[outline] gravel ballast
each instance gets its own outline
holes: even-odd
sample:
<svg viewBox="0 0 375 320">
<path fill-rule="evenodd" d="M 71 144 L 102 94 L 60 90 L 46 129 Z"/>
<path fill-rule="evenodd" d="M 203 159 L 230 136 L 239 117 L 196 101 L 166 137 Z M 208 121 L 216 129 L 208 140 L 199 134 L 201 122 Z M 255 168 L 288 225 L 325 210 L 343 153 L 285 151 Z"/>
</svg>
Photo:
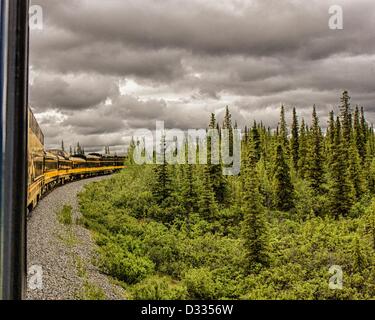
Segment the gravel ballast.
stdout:
<svg viewBox="0 0 375 320">
<path fill-rule="evenodd" d="M 89 299 L 104 299 L 117 300 L 125 298 L 125 293 L 122 288 L 114 284 L 109 277 L 100 273 L 94 262 L 96 245 L 93 240 L 90 231 L 74 222 L 80 216 L 77 195 L 86 184 L 108 178 L 110 178 L 106 176 L 82 180 L 59 187 L 45 197 L 32 212 L 27 224 L 27 253 L 29 274 L 28 279 L 27 300 L 66 300 Z M 72 206 L 73 220 L 71 226 L 59 223 L 57 214 L 65 205 Z M 35 276 L 35 270 L 42 270 L 42 274 L 39 278 Z"/>
</svg>

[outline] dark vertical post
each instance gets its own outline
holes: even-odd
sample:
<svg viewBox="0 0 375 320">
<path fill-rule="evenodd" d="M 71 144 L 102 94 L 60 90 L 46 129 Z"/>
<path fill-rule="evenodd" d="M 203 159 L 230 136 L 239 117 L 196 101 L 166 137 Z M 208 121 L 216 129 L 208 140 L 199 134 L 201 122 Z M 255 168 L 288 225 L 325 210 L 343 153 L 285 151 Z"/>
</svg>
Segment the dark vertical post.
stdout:
<svg viewBox="0 0 375 320">
<path fill-rule="evenodd" d="M 3 1 L 0 0 L 0 300 L 3 296 L 3 232 L 3 196 L 4 182 L 2 173 L 3 171 L 3 163 L 4 149 L 3 138 L 5 135 L 5 128 L 3 120 L 3 112 L 5 103 L 5 93 L 4 93 L 6 78 L 5 74 L 6 72 L 6 54 L 4 53 L 5 43 L 5 17 L 3 5 Z"/>
<path fill-rule="evenodd" d="M 3 235 L 2 284 L 3 288 L 2 295 L 4 299 L 22 299 L 24 296 L 26 280 L 26 226 L 27 150 L 28 116 L 28 38 L 29 34 L 28 25 L 29 18 L 28 14 L 29 6 L 29 0 L 0 0 L 3 10 L 2 14 L 6 16 L 6 31 L 7 39 L 5 44 L 6 64 L 5 88 L 4 92 L 6 96 L 2 105 L 5 129 L 4 147 L 5 151 L 3 159 L 3 196 L 1 206 L 3 213 Z"/>
</svg>

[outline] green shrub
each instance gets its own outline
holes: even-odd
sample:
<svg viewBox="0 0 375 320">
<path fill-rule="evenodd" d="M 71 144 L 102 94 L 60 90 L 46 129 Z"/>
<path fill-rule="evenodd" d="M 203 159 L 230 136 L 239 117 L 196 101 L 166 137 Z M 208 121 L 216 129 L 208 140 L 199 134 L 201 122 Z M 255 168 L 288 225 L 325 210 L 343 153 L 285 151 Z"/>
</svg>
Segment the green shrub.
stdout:
<svg viewBox="0 0 375 320">
<path fill-rule="evenodd" d="M 57 213 L 57 217 L 59 222 L 65 225 L 71 225 L 73 221 L 72 212 L 72 207 L 69 205 L 64 205 L 62 209 Z"/>
<path fill-rule="evenodd" d="M 107 297 L 103 289 L 102 289 L 94 284 L 89 282 L 90 281 L 85 280 L 83 286 L 82 291 L 79 297 L 82 300 L 90 300 L 94 301 L 99 300 L 107 300 Z"/>
<path fill-rule="evenodd" d="M 295 203 L 295 210 L 298 218 L 305 220 L 314 210 L 315 206 L 314 201 L 314 195 L 313 190 L 309 187 L 308 182 L 307 182 L 303 180 L 298 180 L 295 185 L 295 200 L 294 205 Z"/>
<path fill-rule="evenodd" d="M 205 268 L 201 268 L 197 269 L 191 269 L 186 272 L 185 276 L 183 281 L 186 286 L 188 294 L 190 299 L 206 300 L 210 300 L 219 298 L 219 296 L 221 289 L 217 283 L 215 283 L 213 273 L 209 269 Z"/>
<path fill-rule="evenodd" d="M 118 245 L 111 243 L 99 248 L 100 256 L 98 263 L 99 268 L 104 272 L 111 275 L 116 278 L 129 284 L 137 283 L 149 275 L 154 271 L 154 265 L 151 260 L 146 257 L 141 257 L 137 256 L 130 252 L 124 250 Z"/>
<path fill-rule="evenodd" d="M 186 287 L 181 284 L 177 283 L 173 283 L 170 278 L 166 277 L 161 277 L 155 276 L 146 279 L 143 281 L 133 286 L 130 291 L 133 299 L 140 300 L 182 300 L 187 298 L 187 292 Z"/>
<path fill-rule="evenodd" d="M 227 203 L 208 221 L 196 212 L 187 213 L 183 206 L 178 187 L 181 179 L 179 171 L 175 170 L 176 197 L 157 205 L 150 198 L 150 187 L 153 177 L 152 167 L 148 166 L 130 168 L 108 180 L 88 185 L 79 197 L 84 224 L 95 232 L 95 241 L 100 248 L 98 257 L 100 270 L 123 282 L 131 299 L 352 299 L 373 299 L 375 295 L 375 250 L 375 202 L 369 205 L 370 199 L 365 196 L 354 205 L 348 217 L 334 220 L 327 211 L 327 194 L 314 195 L 307 183 L 294 178 L 296 191 L 295 210 L 287 212 L 269 211 L 266 216 L 270 226 L 269 239 L 270 265 L 249 274 L 246 262 L 246 252 L 240 230 L 242 215 L 240 202 Z M 332 290 L 327 286 L 330 278 L 329 265 L 342 265 L 344 273 L 344 290 Z M 228 181 L 233 185 L 233 197 L 240 188 L 240 182 L 232 176 Z"/>
</svg>

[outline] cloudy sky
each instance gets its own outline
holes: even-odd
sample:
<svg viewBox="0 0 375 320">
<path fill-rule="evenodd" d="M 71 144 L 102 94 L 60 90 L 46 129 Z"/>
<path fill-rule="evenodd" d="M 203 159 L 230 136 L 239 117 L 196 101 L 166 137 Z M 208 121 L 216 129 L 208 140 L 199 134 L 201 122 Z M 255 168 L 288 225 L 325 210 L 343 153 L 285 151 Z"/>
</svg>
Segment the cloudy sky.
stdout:
<svg viewBox="0 0 375 320">
<path fill-rule="evenodd" d="M 164 120 L 168 128 L 205 128 L 211 112 L 215 112 L 220 120 L 226 105 L 230 106 L 233 116 L 241 125 L 261 120 L 272 127 L 277 124 L 280 104 L 285 104 L 288 111 L 297 106 L 299 116 L 309 120 L 312 106 L 316 104 L 324 127 L 328 110 L 337 108 L 341 92 L 347 89 L 352 97 L 352 103 L 364 106 L 370 120 L 375 122 L 375 2 L 371 0 L 309 0 L 63 0 L 32 0 L 32 4 L 43 7 L 44 30 L 33 30 L 31 34 L 31 104 L 45 134 L 47 147 L 57 147 L 63 138 L 66 146 L 79 142 L 89 151 L 104 150 L 104 145 L 110 145 L 114 151 L 124 152 L 132 131 L 137 128 L 155 128 L 155 120 Z M 331 30 L 328 26 L 330 5 L 341 5 L 344 13 L 344 30 Z"/>
</svg>

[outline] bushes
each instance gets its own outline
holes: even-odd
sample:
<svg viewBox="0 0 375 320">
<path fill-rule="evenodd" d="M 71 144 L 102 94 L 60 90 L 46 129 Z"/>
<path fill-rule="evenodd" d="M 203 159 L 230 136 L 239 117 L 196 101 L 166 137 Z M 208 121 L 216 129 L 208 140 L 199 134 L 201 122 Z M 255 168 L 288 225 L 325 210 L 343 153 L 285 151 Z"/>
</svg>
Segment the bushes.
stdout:
<svg viewBox="0 0 375 320">
<path fill-rule="evenodd" d="M 211 221 L 204 220 L 198 212 L 185 213 L 181 206 L 172 201 L 167 208 L 157 205 L 149 199 L 149 186 L 148 168 L 136 169 L 131 169 L 108 180 L 88 185 L 80 197 L 80 202 L 84 225 L 95 231 L 95 239 L 99 249 L 98 263 L 100 270 L 123 282 L 132 299 L 339 299 L 374 298 L 375 232 L 374 203 L 369 206 L 366 198 L 353 208 L 353 216 L 336 220 L 324 213 L 325 195 L 312 198 L 309 186 L 302 183 L 296 185 L 297 194 L 295 211 L 284 212 L 270 211 L 266 217 L 270 226 L 270 267 L 249 273 L 245 261 L 246 253 L 239 230 L 243 216 L 236 205 L 222 207 Z M 328 288 L 329 275 L 328 270 L 333 263 L 344 267 L 344 289 L 339 292 Z M 320 218 L 311 213 L 323 213 Z"/>
<path fill-rule="evenodd" d="M 159 223 L 151 222 L 144 227 L 145 232 L 142 241 L 145 252 L 149 258 L 153 261 L 158 271 L 172 276 L 177 276 L 179 272 L 176 272 L 176 264 L 181 258 L 180 254 L 179 245 L 181 239 L 176 235 L 173 229 L 169 229 L 165 226 Z"/>
<path fill-rule="evenodd" d="M 98 263 L 98 265 L 101 271 L 114 277 L 129 284 L 137 283 L 149 275 L 154 271 L 154 264 L 146 257 L 141 257 L 137 256 L 130 252 L 124 250 L 119 246 L 113 243 L 109 243 L 99 249 L 100 257 Z"/>
<path fill-rule="evenodd" d="M 135 196 L 132 191 L 126 190 L 114 198 L 113 202 L 113 206 L 119 209 L 123 209 L 132 208 L 129 212 L 130 215 L 138 219 L 148 217 L 148 211 L 150 207 L 153 202 L 153 198 L 151 192 L 147 191 L 140 192 Z"/>
<path fill-rule="evenodd" d="M 314 196 L 312 189 L 311 189 L 306 181 L 299 180 L 295 185 L 296 192 L 295 193 L 295 208 L 297 216 L 297 218 L 302 219 L 306 219 L 311 213 L 315 211 L 315 207 Z"/>
<path fill-rule="evenodd" d="M 186 286 L 188 294 L 191 299 L 207 300 L 211 300 L 220 298 L 221 294 L 221 285 L 215 282 L 213 274 L 209 269 L 205 268 L 200 268 L 198 269 L 191 269 L 186 272 L 183 282 Z"/>
<path fill-rule="evenodd" d="M 155 276 L 148 278 L 132 287 L 130 290 L 132 298 L 136 300 L 183 300 L 187 298 L 187 290 L 185 286 L 178 283 L 173 282 L 169 277 L 163 277 Z"/>
</svg>

